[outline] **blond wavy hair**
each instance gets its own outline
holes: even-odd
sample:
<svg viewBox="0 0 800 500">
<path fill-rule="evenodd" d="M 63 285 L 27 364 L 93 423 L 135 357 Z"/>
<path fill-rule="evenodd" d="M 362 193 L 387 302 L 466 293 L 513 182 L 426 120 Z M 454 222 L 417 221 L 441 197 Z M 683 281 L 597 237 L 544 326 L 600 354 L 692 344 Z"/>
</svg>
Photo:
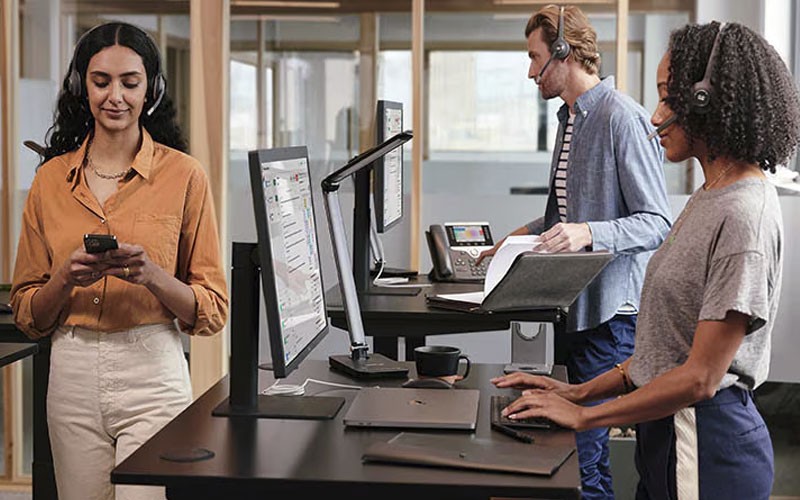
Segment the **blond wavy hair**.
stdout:
<svg viewBox="0 0 800 500">
<path fill-rule="evenodd" d="M 570 46 L 570 53 L 568 57 L 580 63 L 584 70 L 590 74 L 599 74 L 601 59 L 597 45 L 597 36 L 596 32 L 589 22 L 585 14 L 577 6 L 564 6 L 564 38 Z M 557 39 L 560 7 L 552 4 L 541 9 L 530 17 L 525 30 L 525 38 L 529 37 L 531 33 L 537 29 L 542 29 L 544 42 L 549 46 Z"/>
</svg>

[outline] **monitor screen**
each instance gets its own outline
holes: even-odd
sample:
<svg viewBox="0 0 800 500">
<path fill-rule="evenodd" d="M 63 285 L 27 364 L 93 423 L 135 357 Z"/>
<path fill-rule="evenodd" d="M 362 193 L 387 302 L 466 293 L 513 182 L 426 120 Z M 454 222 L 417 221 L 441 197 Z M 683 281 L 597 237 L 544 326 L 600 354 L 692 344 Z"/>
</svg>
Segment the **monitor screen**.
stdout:
<svg viewBox="0 0 800 500">
<path fill-rule="evenodd" d="M 307 152 L 305 146 L 267 150 L 251 151 L 249 155 L 250 178 L 253 195 L 262 281 L 267 315 L 267 323 L 274 373 L 276 377 L 286 377 L 322 339 L 327 332 L 327 321 Z"/>
<path fill-rule="evenodd" d="M 381 233 L 390 228 L 401 220 L 403 213 L 403 148 L 400 147 L 388 153 L 376 162 L 374 172 L 374 194 L 376 217 L 376 230 Z M 377 108 L 377 133 L 376 142 L 379 144 L 399 133 L 403 130 L 403 110 L 402 103 L 379 100 Z"/>
</svg>

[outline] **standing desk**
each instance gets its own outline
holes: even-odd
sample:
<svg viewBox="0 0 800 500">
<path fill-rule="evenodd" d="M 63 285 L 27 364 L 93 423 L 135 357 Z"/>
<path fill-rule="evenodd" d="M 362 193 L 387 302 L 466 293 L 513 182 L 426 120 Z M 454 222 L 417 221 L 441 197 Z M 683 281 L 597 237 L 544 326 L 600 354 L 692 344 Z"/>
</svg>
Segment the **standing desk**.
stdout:
<svg viewBox="0 0 800 500">
<path fill-rule="evenodd" d="M 29 338 L 16 328 L 11 314 L 0 314 L 0 343 L 24 343 L 37 347 L 33 356 L 33 407 L 32 411 L 33 425 L 33 453 L 32 478 L 33 500 L 56 500 L 57 496 L 46 416 L 46 400 L 49 372 L 50 348 L 50 341 L 49 337 L 36 341 Z M 10 292 L 0 291 L 0 302 L 9 302 Z"/>
<path fill-rule="evenodd" d="M 375 441 L 387 441 L 400 431 L 389 429 L 347 429 L 343 424 L 343 418 L 357 391 L 309 384 L 309 393 L 346 397 L 346 402 L 333 420 L 297 420 L 212 417 L 212 409 L 229 395 L 226 376 L 111 472 L 111 481 L 116 484 L 165 485 L 169 500 L 197 499 L 340 498 L 351 500 L 441 500 L 486 500 L 492 497 L 557 498 L 580 498 L 580 486 L 577 453 L 573 453 L 552 477 L 382 464 L 362 464 L 361 457 L 366 448 Z M 421 431 L 435 433 L 459 433 L 506 442 L 512 439 L 490 430 L 489 407 L 490 395 L 511 392 L 493 387 L 489 379 L 501 373 L 502 364 L 474 364 L 470 376 L 459 385 L 481 390 L 477 428 L 474 434 L 462 431 Z M 387 379 L 376 382 L 356 381 L 329 369 L 327 361 L 307 360 L 285 382 L 299 385 L 308 377 L 346 384 L 368 386 L 397 386 L 404 381 Z M 166 462 L 159 455 L 198 447 L 213 451 L 216 455 L 209 460 L 187 463 Z M 537 443 L 574 446 L 574 433 L 567 430 L 537 432 Z M 271 372 L 260 372 L 259 387 L 263 389 L 274 381 Z M 566 369 L 556 366 L 555 376 L 566 379 Z M 413 373 L 413 363 L 407 363 Z"/>
<path fill-rule="evenodd" d="M 2 367 L 24 358 L 30 355 L 36 354 L 38 350 L 38 345 L 33 343 L 10 343 L 0 343 L 0 367 Z"/>
<path fill-rule="evenodd" d="M 509 330 L 511 321 L 528 322 L 545 322 L 554 323 L 556 330 L 556 340 L 560 337 L 559 332 L 565 328 L 566 313 L 559 308 L 486 314 L 474 314 L 427 307 L 425 300 L 426 295 L 469 292 L 482 290 L 484 284 L 446 283 L 430 282 L 426 277 L 421 276 L 410 280 L 409 284 L 431 284 L 414 296 L 380 295 L 367 295 L 359 297 L 365 334 L 373 337 L 374 351 L 394 359 L 398 359 L 397 337 L 405 337 L 405 360 L 412 360 L 414 348 L 425 344 L 425 337 L 429 335 L 501 330 Z M 326 291 L 327 312 L 333 326 L 347 330 L 347 322 L 338 285 Z"/>
</svg>

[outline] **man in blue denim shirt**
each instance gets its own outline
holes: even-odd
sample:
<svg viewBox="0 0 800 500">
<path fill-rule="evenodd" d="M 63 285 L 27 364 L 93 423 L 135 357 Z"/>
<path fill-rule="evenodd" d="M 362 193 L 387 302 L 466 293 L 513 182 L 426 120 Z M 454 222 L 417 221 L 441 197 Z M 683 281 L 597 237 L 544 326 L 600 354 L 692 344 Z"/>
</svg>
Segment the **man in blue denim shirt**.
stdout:
<svg viewBox="0 0 800 500">
<path fill-rule="evenodd" d="M 639 298 L 647 261 L 669 231 L 671 221 L 662 166 L 663 152 L 656 140 L 646 140 L 652 129 L 647 112 L 632 99 L 615 90 L 613 76 L 600 80 L 598 73 L 600 58 L 597 49 L 596 34 L 585 15 L 576 7 L 561 8 L 551 5 L 533 15 L 526 28 L 530 64 L 528 77 L 535 80 L 544 99 L 561 97 L 565 103 L 558 112 L 559 129 L 551 166 L 550 187 L 545 214 L 510 234 L 541 234 L 541 243 L 537 250 L 552 252 L 570 252 L 586 250 L 608 250 L 616 257 L 570 307 L 567 323 L 570 346 L 566 362 L 571 383 L 581 383 L 609 370 L 632 355 Z M 608 428 L 577 433 L 577 441 L 584 499 L 613 499 L 608 451 Z M 557 41 L 559 24 L 563 24 L 563 38 Z M 493 254 L 502 242 L 485 254 Z"/>
</svg>

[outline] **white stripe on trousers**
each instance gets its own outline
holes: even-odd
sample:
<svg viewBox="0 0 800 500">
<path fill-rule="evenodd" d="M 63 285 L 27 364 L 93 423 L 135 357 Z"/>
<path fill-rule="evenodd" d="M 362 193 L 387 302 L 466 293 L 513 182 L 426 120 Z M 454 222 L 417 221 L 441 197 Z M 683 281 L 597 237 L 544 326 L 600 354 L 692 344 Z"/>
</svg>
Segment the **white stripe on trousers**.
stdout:
<svg viewBox="0 0 800 500">
<path fill-rule="evenodd" d="M 676 488 L 678 500 L 699 500 L 699 473 L 698 450 L 698 441 L 695 408 L 689 407 L 678 411 L 674 416 L 674 423 L 676 446 Z"/>
<path fill-rule="evenodd" d="M 47 403 L 48 422 L 59 500 L 152 500 L 165 498 L 164 487 L 115 486 L 110 483 L 111 470 L 191 403 L 191 387 L 188 370 L 178 332 L 173 324 L 140 326 L 123 332 L 105 333 L 74 327 L 61 327 L 53 335 Z"/>
</svg>

